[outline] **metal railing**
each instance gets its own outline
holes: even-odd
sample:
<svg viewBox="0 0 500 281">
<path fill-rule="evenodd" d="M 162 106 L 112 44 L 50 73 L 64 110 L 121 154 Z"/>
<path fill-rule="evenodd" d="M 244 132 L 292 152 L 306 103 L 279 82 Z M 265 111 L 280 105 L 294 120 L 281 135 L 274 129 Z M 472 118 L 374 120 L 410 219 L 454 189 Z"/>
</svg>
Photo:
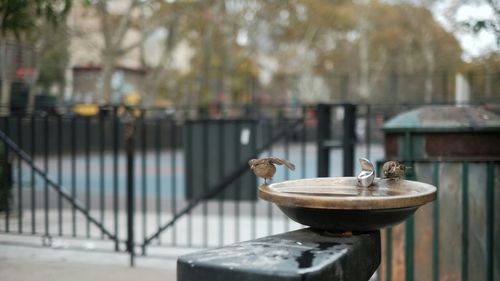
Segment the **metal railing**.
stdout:
<svg viewBox="0 0 500 281">
<path fill-rule="evenodd" d="M 319 169 L 327 176 L 340 176 L 347 173 L 342 164 L 362 156 L 376 162 L 384 159 L 380 126 L 388 117 L 420 105 L 395 108 L 382 105 L 359 105 L 351 111 L 344 105 L 323 105 L 296 109 L 268 108 L 242 111 L 231 118 L 187 118 L 196 115 L 189 111 L 166 115 L 163 110 L 144 110 L 134 119 L 134 149 L 127 155 L 124 121 L 118 108 L 107 110 L 105 114 L 91 117 L 40 114 L 7 116 L 0 119 L 1 143 L 5 144 L 2 169 L 11 169 L 2 179 L 3 187 L 10 186 L 9 206 L 0 217 L 0 232 L 41 236 L 46 238 L 69 237 L 112 241 L 112 250 L 153 255 L 159 247 L 213 247 L 278 233 L 302 227 L 285 217 L 273 204 L 256 199 L 242 187 L 249 181 L 256 186 L 263 181 L 254 178 L 241 180 L 241 176 L 248 172 L 247 161 L 250 157 L 273 155 L 294 162 L 298 168 L 294 173 L 279 168 L 274 181 L 318 176 Z M 439 193 L 437 202 L 421 208 L 406 224 L 382 231 L 383 259 L 379 272 L 381 280 L 398 280 L 403 275 L 406 280 L 438 280 L 445 277 L 464 280 L 479 276 L 485 280 L 494 280 L 495 259 L 494 242 L 497 226 L 494 206 L 497 201 L 499 161 L 455 161 L 407 159 L 414 173 L 408 177 L 438 186 Z M 186 128 L 195 121 L 205 125 L 213 121 L 215 125 L 189 135 Z M 248 153 L 230 159 L 225 156 L 240 151 L 229 139 L 248 145 Z M 190 177 L 199 177 L 210 184 L 200 187 L 186 184 Z M 225 166 L 213 178 L 200 171 L 212 171 L 214 165 Z M 212 141 L 225 133 L 230 135 L 215 145 Z M 135 205 L 130 211 L 126 199 L 128 194 Z M 480 228 L 480 239 L 470 234 Z M 249 139 L 243 131 L 251 126 Z M 322 107 L 328 108 L 329 114 L 321 114 Z M 188 160 L 187 153 L 199 157 Z M 212 159 L 213 153 L 220 154 L 219 159 Z M 253 120 L 252 126 L 241 120 Z M 223 127 L 234 120 L 233 127 Z M 477 215 L 476 210 L 482 211 L 483 217 Z M 356 120 L 345 120 L 349 115 Z M 336 148 L 351 146 L 348 150 Z M 192 165 L 197 158 L 199 166 Z M 195 191 L 188 188 L 202 188 Z"/>
<path fill-rule="evenodd" d="M 8 188 L 10 196 L 8 205 L 0 220 L 0 232 L 14 234 L 41 235 L 48 247 L 53 239 L 68 237 L 83 239 L 111 240 L 115 251 L 128 250 L 133 258 L 138 246 L 144 255 L 148 246 L 204 247 L 215 246 L 290 230 L 301 227 L 284 216 L 271 204 L 243 197 L 241 175 L 249 174 L 247 161 L 251 158 L 269 155 L 288 159 L 297 164 L 298 170 L 293 173 L 278 170 L 275 181 L 315 175 L 309 164 L 315 162 L 309 137 L 312 127 L 306 127 L 302 111 L 294 112 L 292 117 L 274 118 L 274 109 L 251 120 L 255 123 L 252 139 L 247 145 L 253 153 L 239 156 L 237 148 L 221 150 L 220 160 L 224 161 L 226 154 L 236 154 L 237 161 L 225 164 L 227 168 L 216 181 L 206 185 L 195 197 L 189 197 L 186 183 L 191 175 L 186 174 L 187 167 L 186 150 L 190 149 L 185 125 L 191 122 L 183 116 L 163 115 L 154 110 L 143 110 L 132 123 L 134 134 L 127 139 L 127 126 L 118 109 L 114 108 L 103 114 L 90 117 L 40 114 L 7 116 L 0 119 L 1 142 L 7 145 L 2 157 L 9 164 L 12 181 L 2 186 Z M 236 119 L 229 119 L 235 122 L 230 138 L 242 142 L 244 126 Z M 206 157 L 202 157 L 203 166 L 197 168 L 203 170 L 215 164 Z M 259 180 L 250 175 L 253 189 L 254 193 Z M 215 130 L 203 130 L 211 139 Z M 217 122 L 218 120 L 201 119 L 202 122 Z"/>
</svg>

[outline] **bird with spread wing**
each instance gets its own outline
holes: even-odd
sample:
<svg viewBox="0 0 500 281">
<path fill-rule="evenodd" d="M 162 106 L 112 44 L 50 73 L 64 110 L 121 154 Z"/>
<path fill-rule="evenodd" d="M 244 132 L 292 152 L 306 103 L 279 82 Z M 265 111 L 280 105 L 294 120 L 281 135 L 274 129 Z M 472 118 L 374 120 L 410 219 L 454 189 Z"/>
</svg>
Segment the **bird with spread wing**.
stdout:
<svg viewBox="0 0 500 281">
<path fill-rule="evenodd" d="M 252 159 L 248 162 L 251 169 L 257 177 L 264 178 L 266 185 L 267 183 L 267 179 L 272 179 L 276 171 L 275 163 L 277 165 L 284 165 L 292 171 L 296 168 L 294 164 L 286 160 L 274 157 L 268 157 L 266 158 L 256 159 Z"/>
</svg>

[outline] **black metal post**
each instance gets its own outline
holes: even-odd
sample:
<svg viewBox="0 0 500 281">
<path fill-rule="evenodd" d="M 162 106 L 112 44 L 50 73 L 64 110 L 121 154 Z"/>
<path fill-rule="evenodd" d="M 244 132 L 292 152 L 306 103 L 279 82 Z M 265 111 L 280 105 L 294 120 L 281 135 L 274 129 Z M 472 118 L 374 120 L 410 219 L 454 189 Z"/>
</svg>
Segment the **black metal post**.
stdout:
<svg viewBox="0 0 500 281">
<path fill-rule="evenodd" d="M 134 188 L 134 170 L 135 166 L 134 159 L 135 150 L 134 127 L 135 123 L 133 113 L 129 108 L 125 114 L 124 119 L 126 128 L 125 129 L 125 134 L 127 166 L 127 235 L 127 250 L 130 254 L 130 266 L 135 266 L 134 235 L 134 211 L 135 207 Z"/>
<path fill-rule="evenodd" d="M 119 161 L 118 163 L 119 140 L 119 126 L 118 111 L 117 113 L 118 108 L 114 106 L 113 111 L 113 119 L 112 123 L 113 131 L 113 145 L 112 143 L 113 151 L 113 165 L 112 163 L 113 171 L 113 210 L 114 232 L 115 235 L 118 239 L 119 233 L 118 229 L 119 229 L 118 213 L 119 209 L 118 190 L 118 169 Z M 117 239 L 115 241 L 115 251 L 118 252 L 119 250 L 119 240 Z"/>
<path fill-rule="evenodd" d="M 329 147 L 325 146 L 325 141 L 329 140 L 330 136 L 331 114 L 331 109 L 329 105 L 323 104 L 318 104 L 317 107 L 317 157 L 318 177 L 327 177 L 329 174 Z"/>
<path fill-rule="evenodd" d="M 343 140 L 342 144 L 343 148 L 343 176 L 354 176 L 354 155 L 356 139 L 355 131 L 356 123 L 356 106 L 352 104 L 343 104 L 344 109 L 343 132 Z"/>
<path fill-rule="evenodd" d="M 365 138 L 366 154 L 366 158 L 370 159 L 371 157 L 371 130 L 372 132 L 371 125 L 371 105 L 369 104 L 366 105 L 365 126 Z"/>
<path fill-rule="evenodd" d="M 169 123 L 171 130 L 171 156 L 170 154 L 171 160 L 171 171 L 172 175 L 171 184 L 171 211 L 174 215 L 177 211 L 177 178 L 176 174 L 177 160 L 176 154 L 177 152 L 176 147 L 177 141 L 176 143 L 177 137 L 177 129 L 176 122 L 173 116 Z M 177 231 L 174 225 L 172 229 L 172 244 L 174 247 L 177 243 L 177 239 L 176 235 Z M 158 229 L 160 229 L 161 225 L 158 225 Z"/>
<path fill-rule="evenodd" d="M 18 159 L 17 164 L 17 172 L 18 194 L 18 233 L 23 233 L 23 200 L 22 179 L 23 179 L 22 174 L 23 169 L 22 168 L 22 163 L 21 159 Z M 21 147 L 23 144 L 23 134 L 22 117 L 18 116 L 17 120 L 17 124 L 18 142 Z"/>
<path fill-rule="evenodd" d="M 104 211 L 105 209 L 105 164 L 104 158 L 105 140 L 105 119 L 103 115 L 102 111 L 101 111 L 98 118 L 99 128 L 99 184 L 99 198 L 100 220 L 103 225 L 105 221 Z M 105 238 L 104 237 L 104 232 L 101 232 L 101 239 Z"/>
</svg>

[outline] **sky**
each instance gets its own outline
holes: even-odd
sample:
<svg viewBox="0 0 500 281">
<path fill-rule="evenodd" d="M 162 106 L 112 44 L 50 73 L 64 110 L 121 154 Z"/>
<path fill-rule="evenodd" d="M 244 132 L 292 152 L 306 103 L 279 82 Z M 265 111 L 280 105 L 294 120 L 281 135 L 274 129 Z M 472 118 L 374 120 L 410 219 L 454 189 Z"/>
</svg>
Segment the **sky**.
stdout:
<svg viewBox="0 0 500 281">
<path fill-rule="evenodd" d="M 494 19 L 495 15 L 491 7 L 485 3 L 475 3 L 463 4 L 457 9 L 450 13 L 450 7 L 456 3 L 456 0 L 443 0 L 435 4 L 431 9 L 437 21 L 444 26 L 445 29 L 454 33 L 464 51 L 461 58 L 468 62 L 473 58 L 493 52 L 500 52 L 500 48 L 496 43 L 496 38 L 492 31 L 482 31 L 477 34 L 473 34 L 464 30 L 458 30 L 453 22 L 460 22 L 472 19 Z"/>
</svg>

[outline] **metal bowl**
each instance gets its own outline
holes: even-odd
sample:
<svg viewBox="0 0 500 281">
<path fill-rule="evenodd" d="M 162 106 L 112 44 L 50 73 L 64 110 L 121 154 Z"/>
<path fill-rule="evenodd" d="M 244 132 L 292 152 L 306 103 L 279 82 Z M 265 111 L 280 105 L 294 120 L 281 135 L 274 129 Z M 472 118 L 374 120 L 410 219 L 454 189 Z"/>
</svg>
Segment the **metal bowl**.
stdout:
<svg viewBox="0 0 500 281">
<path fill-rule="evenodd" d="M 259 198 L 275 203 L 288 217 L 297 222 L 314 228 L 332 231 L 370 231 L 392 226 L 403 221 L 414 213 L 420 206 L 432 201 L 436 198 L 436 186 L 414 181 L 385 179 L 376 178 L 370 187 L 357 187 L 357 177 L 333 177 L 331 178 L 316 178 L 286 181 L 269 185 L 264 184 L 259 187 Z"/>
</svg>

